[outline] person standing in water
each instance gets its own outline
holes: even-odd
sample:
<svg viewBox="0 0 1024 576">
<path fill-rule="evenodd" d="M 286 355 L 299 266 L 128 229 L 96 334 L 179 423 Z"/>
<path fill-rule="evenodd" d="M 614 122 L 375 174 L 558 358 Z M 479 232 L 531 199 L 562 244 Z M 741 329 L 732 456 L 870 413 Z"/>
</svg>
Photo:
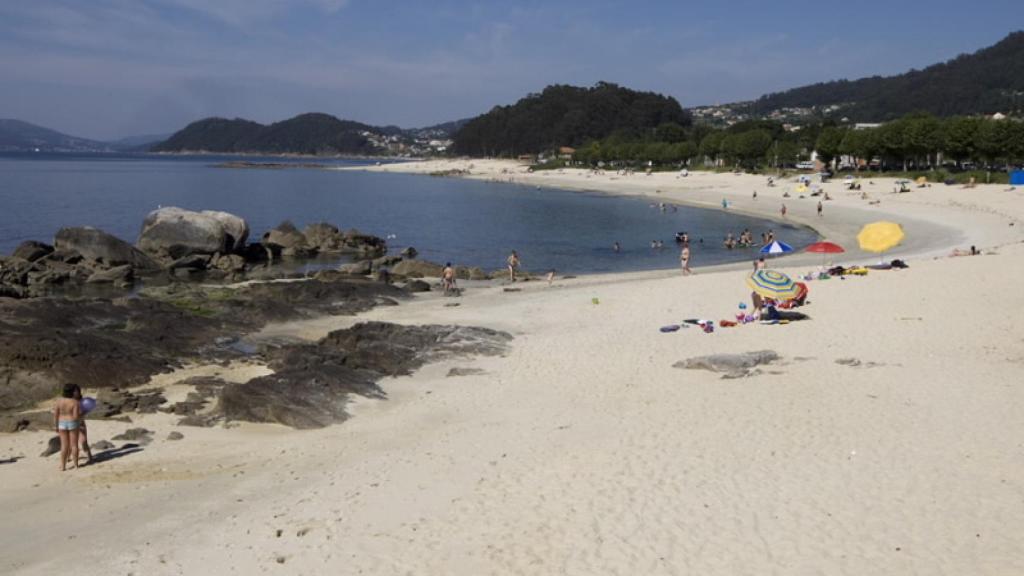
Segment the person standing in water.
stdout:
<svg viewBox="0 0 1024 576">
<path fill-rule="evenodd" d="M 690 248 L 688 242 L 684 242 L 682 250 L 680 256 L 680 261 L 683 274 L 686 275 L 693 274 L 689 264 L 691 256 Z"/>
<path fill-rule="evenodd" d="M 621 251 L 621 247 L 619 242 L 615 241 L 613 244 L 613 251 L 617 253 Z"/>
<path fill-rule="evenodd" d="M 516 274 L 518 269 L 520 265 L 520 260 L 516 251 L 513 249 L 507 259 L 507 266 L 509 271 L 511 283 L 516 281 Z"/>
</svg>

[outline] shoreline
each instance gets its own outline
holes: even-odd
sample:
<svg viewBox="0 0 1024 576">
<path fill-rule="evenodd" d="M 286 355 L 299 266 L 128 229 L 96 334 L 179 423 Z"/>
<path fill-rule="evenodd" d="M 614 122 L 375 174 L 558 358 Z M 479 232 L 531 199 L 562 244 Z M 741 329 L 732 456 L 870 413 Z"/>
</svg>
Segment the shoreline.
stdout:
<svg viewBox="0 0 1024 576">
<path fill-rule="evenodd" d="M 825 216 L 821 219 L 813 215 L 816 198 L 781 197 L 784 192 L 793 188 L 792 178 L 778 181 L 773 189 L 766 187 L 764 176 L 693 172 L 684 179 L 671 172 L 656 172 L 650 175 L 619 176 L 613 173 L 591 177 L 588 170 L 573 168 L 529 172 L 527 166 L 512 160 L 459 159 L 410 162 L 384 166 L 339 167 L 327 169 L 420 174 L 450 170 L 463 170 L 465 174 L 457 177 L 625 197 L 638 197 L 650 202 L 669 202 L 722 211 L 721 201 L 724 197 L 730 204 L 729 211 L 777 222 L 797 223 L 817 232 L 822 239 L 836 242 L 848 249 L 842 259 L 858 264 L 877 262 L 878 257 L 860 251 L 855 237 L 861 226 L 871 221 L 888 220 L 904 223 L 907 236 L 904 243 L 886 254 L 886 258 L 933 258 L 947 256 L 953 248 L 965 248 L 972 244 L 992 250 L 1021 239 L 1021 234 L 1004 230 L 1009 222 L 1024 225 L 1024 214 L 972 214 L 979 222 L 970 228 L 980 239 L 972 242 L 970 235 L 949 225 L 951 217 L 964 215 L 948 196 L 960 193 L 974 196 L 999 194 L 1004 187 L 997 185 L 980 185 L 972 190 L 938 185 L 901 194 L 889 193 L 897 178 L 864 178 L 864 191 L 881 204 L 871 205 L 859 199 L 860 192 L 846 192 L 840 179 L 820 186 L 833 197 L 825 203 Z M 925 216 L 899 213 L 907 203 L 916 203 L 919 196 L 932 195 L 940 190 L 948 206 L 933 205 Z M 794 253 L 779 259 L 789 265 L 820 264 L 820 256 Z M 778 210 L 783 201 L 790 210 L 785 221 L 779 216 Z M 751 200 L 751 190 L 758 190 L 758 200 Z"/>
<path fill-rule="evenodd" d="M 268 325 L 261 337 L 313 341 L 354 321 L 481 326 L 515 336 L 505 357 L 454 357 L 379 383 L 387 399 L 352 397 L 346 423 L 303 432 L 265 423 L 201 430 L 175 426 L 169 414 L 132 415 L 134 422 L 89 421 L 92 442 L 138 425 L 155 431 L 153 443 L 125 457 L 59 476 L 54 460 L 37 457 L 49 433 L 0 435 L 0 506 L 15 520 L 0 527 L 0 540 L 10 544 L 0 572 L 46 574 L 76 557 L 82 574 L 275 573 L 461 574 L 750 573 L 880 574 L 1012 574 L 1024 572 L 1024 472 L 1018 440 L 1024 436 L 1024 389 L 1018 385 L 1024 329 L 1013 312 L 1024 306 L 1018 280 L 1024 276 L 1024 192 L 933 188 L 902 195 L 880 195 L 882 208 L 908 220 L 908 246 L 892 256 L 910 259 L 911 269 L 810 283 L 809 321 L 661 333 L 659 327 L 689 318 L 729 319 L 750 293 L 738 268 L 682 277 L 674 270 L 596 274 L 546 282 L 471 284 L 457 300 L 432 292 L 358 315 Z M 695 357 L 769 349 L 782 358 L 737 378 L 678 366 Z M 656 198 L 678 196 L 714 207 L 724 194 L 749 199 L 750 189 L 729 175 L 714 176 L 701 193 L 665 188 Z M 881 211 L 838 194 L 825 219 L 840 234 Z M 193 366 L 149 383 L 173 383 L 190 374 L 243 379 L 266 368 L 243 364 Z M 971 240 L 987 253 L 979 257 L 941 258 L 945 245 Z M 660 188 L 655 177 L 636 176 L 632 196 Z M 792 256 L 771 266 L 791 273 L 806 265 Z M 814 214 L 793 198 L 795 218 Z M 770 213 L 782 187 L 763 197 Z M 958 222 L 961 230 L 950 238 L 948 222 Z M 184 439 L 165 440 L 169 432 L 181 430 Z"/>
</svg>

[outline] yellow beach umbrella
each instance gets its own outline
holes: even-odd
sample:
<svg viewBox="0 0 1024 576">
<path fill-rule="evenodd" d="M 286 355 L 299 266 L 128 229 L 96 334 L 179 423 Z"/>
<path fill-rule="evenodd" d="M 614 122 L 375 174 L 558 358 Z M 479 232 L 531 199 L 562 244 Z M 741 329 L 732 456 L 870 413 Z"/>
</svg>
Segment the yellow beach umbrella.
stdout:
<svg viewBox="0 0 1024 576">
<path fill-rule="evenodd" d="M 861 249 L 869 252 L 878 253 L 882 253 L 900 244 L 904 237 L 904 233 L 900 224 L 884 221 L 880 221 L 865 225 L 859 233 L 857 239 Z"/>
</svg>

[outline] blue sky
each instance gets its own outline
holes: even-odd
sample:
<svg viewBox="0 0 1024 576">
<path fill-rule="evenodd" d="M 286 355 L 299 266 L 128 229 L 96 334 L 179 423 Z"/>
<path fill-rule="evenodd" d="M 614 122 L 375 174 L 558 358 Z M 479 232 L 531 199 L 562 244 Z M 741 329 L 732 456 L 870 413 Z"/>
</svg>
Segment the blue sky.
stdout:
<svg viewBox="0 0 1024 576">
<path fill-rule="evenodd" d="M 321 0 L 1 0 L 0 5 L 0 117 L 23 119 L 79 136 L 106 139 L 138 134 L 171 132 L 196 119 L 217 115 L 271 122 L 312 110 L 369 123 L 420 126 L 476 115 L 554 83 L 589 85 L 601 80 L 672 95 L 685 106 L 749 99 L 768 92 L 824 80 L 899 73 L 991 45 L 1024 25 L 1020 0 L 897 2 L 762 1 L 704 2 L 521 1 L 517 2 Z"/>
</svg>

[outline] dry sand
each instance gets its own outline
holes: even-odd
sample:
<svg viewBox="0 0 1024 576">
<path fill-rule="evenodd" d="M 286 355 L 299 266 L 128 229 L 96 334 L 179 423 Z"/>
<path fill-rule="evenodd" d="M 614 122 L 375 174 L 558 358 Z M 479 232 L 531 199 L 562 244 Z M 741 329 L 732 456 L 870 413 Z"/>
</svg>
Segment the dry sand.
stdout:
<svg viewBox="0 0 1024 576">
<path fill-rule="evenodd" d="M 905 223 L 909 241 L 892 255 L 907 259 L 911 269 L 811 283 L 810 321 L 662 334 L 658 327 L 692 317 L 727 319 L 747 296 L 743 268 L 680 277 L 674 270 L 516 284 L 522 291 L 505 293 L 501 285 L 472 288 L 452 307 L 434 292 L 405 305 L 373 310 L 363 317 L 405 323 L 456 323 L 504 329 L 517 336 L 506 358 L 473 358 L 427 366 L 412 376 L 382 381 L 388 400 L 354 400 L 348 422 L 315 432 L 249 424 L 223 429 L 178 428 L 162 414 L 136 419 L 157 434 L 144 450 L 92 467 L 59 475 L 55 460 L 38 458 L 48 433 L 0 437 L 0 461 L 23 454 L 24 458 L 0 466 L 0 573 L 47 574 L 69 569 L 82 574 L 702 574 L 958 574 L 1024 575 L 1024 362 L 1024 291 L 1024 191 L 992 186 L 971 190 L 938 186 L 895 196 L 888 181 L 875 181 L 874 206 L 827 184 L 833 198 L 819 223 L 811 199 L 789 198 L 790 218 L 807 222 L 846 246 L 862 221 L 885 218 Z M 784 187 L 766 189 L 761 178 L 726 175 L 591 177 L 572 171 L 527 175 L 511 163 L 473 161 L 473 178 L 507 178 L 510 168 L 524 185 L 580 188 L 719 206 L 724 195 L 739 210 L 774 216 Z M 717 374 L 673 368 L 675 362 L 700 354 L 775 349 L 784 359 L 747 378 L 723 379 Z M 267 328 L 266 337 L 317 338 L 332 327 L 322 321 Z M 243 380 L 262 367 L 194 368 Z M 92 440 L 108 438 L 127 424 L 89 423 Z M 988 252 L 979 257 L 931 258 L 972 244 Z M 380 168 L 434 172 L 449 167 L 436 163 Z M 806 272 L 808 264 L 789 258 L 778 262 L 787 273 Z M 473 376 L 445 377 L 451 367 L 478 368 Z M 185 433 L 182 441 L 163 440 L 172 429 Z M 853 252 L 847 261 L 873 259 Z"/>
</svg>

